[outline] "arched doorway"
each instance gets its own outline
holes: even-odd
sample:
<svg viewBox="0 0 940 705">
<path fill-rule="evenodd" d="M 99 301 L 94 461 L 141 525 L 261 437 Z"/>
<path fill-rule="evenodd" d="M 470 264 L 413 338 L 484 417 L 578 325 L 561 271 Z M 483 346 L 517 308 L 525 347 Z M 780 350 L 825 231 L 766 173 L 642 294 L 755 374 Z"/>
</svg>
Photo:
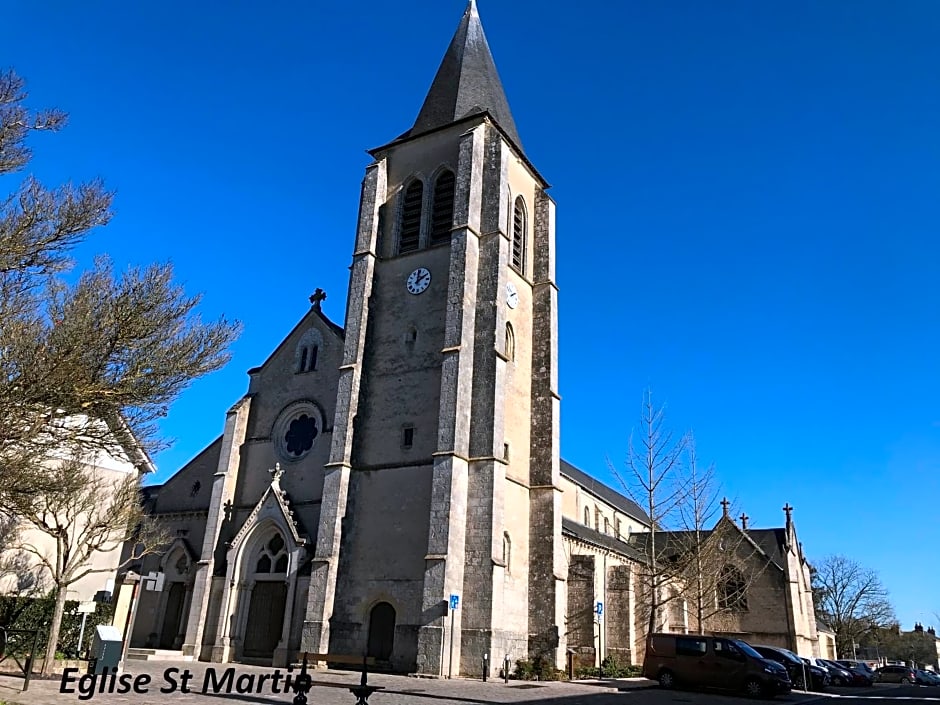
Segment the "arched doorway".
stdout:
<svg viewBox="0 0 940 705">
<path fill-rule="evenodd" d="M 251 589 L 242 655 L 251 658 L 272 658 L 282 635 L 287 594 L 288 554 L 284 540 L 280 533 L 274 533 L 258 550 L 253 559 L 253 585 Z"/>
<path fill-rule="evenodd" d="M 185 599 L 185 584 L 181 582 L 172 582 L 169 587 L 161 632 L 158 647 L 162 649 L 172 649 L 176 648 Z"/>
<path fill-rule="evenodd" d="M 380 602 L 373 607 L 370 613 L 367 652 L 368 656 L 373 657 L 379 661 L 388 661 L 391 657 L 394 641 L 394 635 L 396 616 L 394 608 L 388 602 Z"/>
</svg>

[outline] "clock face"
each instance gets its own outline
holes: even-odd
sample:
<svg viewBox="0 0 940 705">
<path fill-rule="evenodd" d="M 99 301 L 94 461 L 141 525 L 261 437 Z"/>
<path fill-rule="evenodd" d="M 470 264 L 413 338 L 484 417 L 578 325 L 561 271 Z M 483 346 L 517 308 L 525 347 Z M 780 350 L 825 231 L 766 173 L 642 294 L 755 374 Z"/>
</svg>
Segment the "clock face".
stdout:
<svg viewBox="0 0 940 705">
<path fill-rule="evenodd" d="M 414 270 L 409 276 L 406 282 L 406 288 L 410 293 L 415 295 L 420 294 L 428 288 L 431 280 L 431 275 L 428 269 L 421 267 Z"/>
<path fill-rule="evenodd" d="M 507 304 L 510 309 L 515 309 L 519 302 L 519 295 L 517 290 L 513 283 L 509 282 L 506 287 L 506 300 Z"/>
</svg>

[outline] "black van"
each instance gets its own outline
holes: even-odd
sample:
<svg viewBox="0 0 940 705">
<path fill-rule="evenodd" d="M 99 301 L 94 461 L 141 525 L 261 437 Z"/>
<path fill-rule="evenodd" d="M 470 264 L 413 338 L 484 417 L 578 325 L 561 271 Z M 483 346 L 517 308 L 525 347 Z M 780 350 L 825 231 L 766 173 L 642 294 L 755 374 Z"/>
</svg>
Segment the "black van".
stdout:
<svg viewBox="0 0 940 705">
<path fill-rule="evenodd" d="M 743 641 L 719 637 L 661 633 L 651 635 L 647 642 L 647 650 L 643 666 L 643 677 L 659 681 L 662 688 L 672 688 L 678 684 L 695 687 L 742 691 L 751 696 L 772 696 L 789 692 L 792 687 L 786 668 L 764 658 Z"/>
</svg>

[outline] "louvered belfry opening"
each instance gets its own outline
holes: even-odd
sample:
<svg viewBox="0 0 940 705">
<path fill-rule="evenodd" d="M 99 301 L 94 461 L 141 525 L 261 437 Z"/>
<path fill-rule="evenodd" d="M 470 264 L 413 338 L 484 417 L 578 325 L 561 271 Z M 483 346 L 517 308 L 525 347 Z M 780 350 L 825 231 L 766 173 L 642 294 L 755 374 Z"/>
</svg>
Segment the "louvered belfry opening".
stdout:
<svg viewBox="0 0 940 705">
<path fill-rule="evenodd" d="M 415 180 L 407 188 L 405 192 L 402 207 L 401 225 L 399 243 L 399 254 L 414 251 L 419 248 L 420 238 L 423 192 L 423 183 L 419 180 Z"/>
<path fill-rule="evenodd" d="M 513 214 L 512 266 L 522 274 L 525 274 L 526 244 L 526 232 L 527 228 L 526 219 L 526 213 L 524 199 L 520 196 L 515 199 Z"/>
<path fill-rule="evenodd" d="M 431 244 L 436 245 L 449 241 L 453 224 L 455 185 L 455 174 L 449 170 L 444 170 L 438 177 L 435 183 L 432 217 Z"/>
</svg>

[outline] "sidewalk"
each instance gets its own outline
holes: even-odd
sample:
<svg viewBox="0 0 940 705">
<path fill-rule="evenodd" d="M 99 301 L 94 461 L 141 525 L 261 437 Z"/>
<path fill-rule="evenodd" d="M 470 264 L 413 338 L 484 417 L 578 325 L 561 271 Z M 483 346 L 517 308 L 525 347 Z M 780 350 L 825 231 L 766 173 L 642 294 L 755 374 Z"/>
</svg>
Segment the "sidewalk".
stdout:
<svg viewBox="0 0 940 705">
<path fill-rule="evenodd" d="M 90 702 L 103 705 L 138 705 L 149 703 L 165 703 L 169 705 L 217 705 L 220 700 L 259 705 L 290 705 L 294 694 L 285 690 L 286 677 L 295 678 L 297 671 L 240 665 L 184 662 L 141 662 L 131 662 L 129 670 L 113 679 L 79 682 L 80 673 L 70 673 L 68 679 L 42 680 L 34 677 L 25 693 L 21 691 L 24 679 L 0 674 L 0 703 L 23 705 L 63 705 Z M 559 700 L 565 703 L 599 702 L 624 690 L 643 688 L 654 684 L 644 679 L 612 679 L 566 682 L 511 681 L 507 684 L 501 680 L 433 679 L 370 673 L 368 683 L 383 688 L 370 697 L 370 705 L 470 705 L 490 703 L 527 703 Z M 309 705 L 354 705 L 355 699 L 347 688 L 360 682 L 360 674 L 352 671 L 316 670 L 310 672 L 315 684 L 308 695 Z M 187 692 L 182 692 L 183 676 L 188 668 Z M 59 692 L 62 687 L 72 692 Z"/>
</svg>

